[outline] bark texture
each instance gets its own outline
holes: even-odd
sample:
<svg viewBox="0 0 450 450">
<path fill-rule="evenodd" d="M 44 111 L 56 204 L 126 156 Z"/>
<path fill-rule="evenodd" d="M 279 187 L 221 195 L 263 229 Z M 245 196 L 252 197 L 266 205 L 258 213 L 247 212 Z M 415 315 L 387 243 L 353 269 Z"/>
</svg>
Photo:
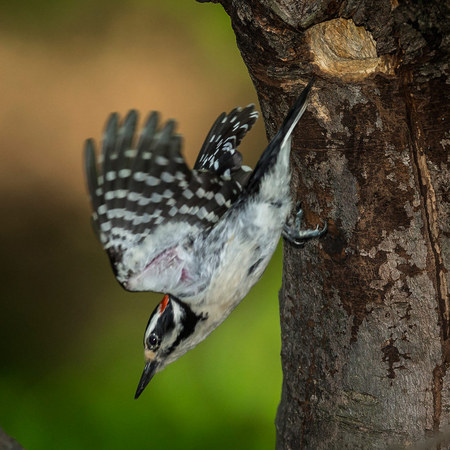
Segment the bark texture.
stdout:
<svg viewBox="0 0 450 450">
<path fill-rule="evenodd" d="M 450 315 L 448 286 L 450 219 L 449 215 L 450 81 L 449 70 L 450 18 L 448 1 L 358 0 L 224 0 L 220 2 L 230 17 L 238 45 L 258 93 L 269 139 L 273 136 L 294 99 L 314 73 L 317 78 L 309 106 L 294 136 L 292 159 L 292 199 L 302 201 L 308 227 L 316 225 L 321 218 L 329 220 L 329 232 L 320 242 L 312 241 L 301 250 L 285 245 L 283 285 L 280 294 L 283 380 L 282 395 L 276 420 L 278 449 L 301 449 L 386 448 L 390 445 L 405 447 L 450 423 Z"/>
</svg>

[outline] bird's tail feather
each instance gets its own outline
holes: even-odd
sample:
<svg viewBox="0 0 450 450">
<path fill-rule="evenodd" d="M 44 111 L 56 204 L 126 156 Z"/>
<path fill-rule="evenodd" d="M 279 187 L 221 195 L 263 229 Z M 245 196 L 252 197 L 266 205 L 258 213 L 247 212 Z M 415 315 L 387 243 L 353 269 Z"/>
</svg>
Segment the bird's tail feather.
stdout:
<svg viewBox="0 0 450 450">
<path fill-rule="evenodd" d="M 314 77 L 304 89 L 288 113 L 282 125 L 263 153 L 249 179 L 244 189 L 244 190 L 247 195 L 258 191 L 260 182 L 267 170 L 275 164 L 278 155 L 285 142 L 289 139 L 295 127 L 306 109 L 307 103 L 308 95 L 314 82 Z"/>
</svg>

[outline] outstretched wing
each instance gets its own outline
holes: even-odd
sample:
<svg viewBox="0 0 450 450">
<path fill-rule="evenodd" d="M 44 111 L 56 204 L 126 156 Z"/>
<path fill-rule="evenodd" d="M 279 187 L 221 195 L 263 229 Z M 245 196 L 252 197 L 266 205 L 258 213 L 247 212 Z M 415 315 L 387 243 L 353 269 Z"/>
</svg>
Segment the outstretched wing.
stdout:
<svg viewBox="0 0 450 450">
<path fill-rule="evenodd" d="M 248 175 L 251 170 L 249 166 L 242 166 L 242 155 L 237 149 L 244 136 L 251 128 L 258 118 L 258 112 L 254 110 L 254 105 L 251 104 L 244 108 L 237 107 L 228 114 L 222 113 L 216 120 L 209 132 L 205 140 L 194 165 L 194 169 L 211 171 L 221 175 L 227 175 L 239 178 L 237 172 L 242 171 Z"/>
<path fill-rule="evenodd" d="M 108 254 L 118 281 L 126 288 L 132 290 L 151 290 L 178 294 L 194 289 L 199 282 L 195 276 L 195 266 L 200 261 L 193 261 L 189 249 L 189 238 L 207 232 L 216 224 L 242 191 L 243 182 L 250 172 L 236 163 L 230 166 L 230 156 L 237 154 L 236 144 L 231 146 L 225 142 L 240 142 L 243 136 L 242 127 L 236 127 L 234 136 L 230 127 L 226 128 L 225 140 L 209 140 L 213 147 L 205 142 L 201 153 L 216 158 L 196 164 L 196 170 L 190 170 L 181 154 L 181 136 L 174 133 L 175 121 L 168 121 L 162 128 L 158 128 L 158 114 L 154 111 L 147 119 L 137 144 L 133 143 L 138 117 L 136 111 L 130 111 L 120 126 L 118 114 L 111 114 L 103 137 L 102 152 L 97 162 L 94 142 L 90 139 L 85 144 L 85 165 L 89 192 L 93 208 L 93 223 L 100 240 Z M 215 164 L 216 159 L 228 165 L 225 170 Z M 236 117 L 236 109 L 230 115 L 220 118 Z M 228 119 L 223 124 L 231 124 Z"/>
</svg>

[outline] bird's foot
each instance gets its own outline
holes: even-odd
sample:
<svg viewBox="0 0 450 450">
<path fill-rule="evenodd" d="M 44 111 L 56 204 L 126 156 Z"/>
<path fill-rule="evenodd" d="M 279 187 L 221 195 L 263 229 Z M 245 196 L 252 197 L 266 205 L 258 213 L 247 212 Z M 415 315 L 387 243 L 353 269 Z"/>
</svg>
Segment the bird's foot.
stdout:
<svg viewBox="0 0 450 450">
<path fill-rule="evenodd" d="M 299 203 L 297 206 L 297 212 L 294 223 L 294 227 L 285 222 L 282 233 L 282 236 L 292 244 L 297 246 L 301 246 L 307 241 L 314 238 L 318 238 L 325 234 L 327 230 L 327 222 L 325 221 L 322 229 L 320 229 L 318 224 L 315 229 L 311 229 L 301 230 L 301 226 L 303 214 L 303 211 Z"/>
</svg>

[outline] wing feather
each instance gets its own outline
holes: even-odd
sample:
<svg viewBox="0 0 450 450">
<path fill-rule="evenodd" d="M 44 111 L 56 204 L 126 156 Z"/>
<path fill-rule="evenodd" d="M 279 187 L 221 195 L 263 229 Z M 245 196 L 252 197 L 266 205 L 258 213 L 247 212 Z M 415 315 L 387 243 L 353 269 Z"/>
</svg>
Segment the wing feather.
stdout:
<svg viewBox="0 0 450 450">
<path fill-rule="evenodd" d="M 109 256 L 116 276 L 125 287 L 135 290 L 150 290 L 174 292 L 182 286 L 185 279 L 195 283 L 186 268 L 192 255 L 186 254 L 183 243 L 195 234 L 209 232 L 238 197 L 250 173 L 246 166 L 241 167 L 241 157 L 236 148 L 257 117 L 251 105 L 243 110 L 235 109 L 228 115 L 221 115 L 214 124 L 202 148 L 194 170 L 189 169 L 181 153 L 182 139 L 175 131 L 176 122 L 168 120 L 163 127 L 158 127 L 159 117 L 157 112 L 150 113 L 135 147 L 133 143 L 138 117 L 137 111 L 130 111 L 121 124 L 116 112 L 108 118 L 103 139 L 101 156 L 97 165 L 94 141 L 88 140 L 85 146 L 85 166 L 88 187 L 93 209 L 93 222 L 102 243 Z M 220 138 L 215 136 L 220 132 Z"/>
<path fill-rule="evenodd" d="M 242 155 L 237 149 L 244 136 L 251 128 L 258 118 L 258 112 L 254 110 L 254 105 L 251 104 L 243 109 L 239 107 L 234 109 L 228 114 L 222 113 L 216 120 L 210 130 L 205 140 L 194 165 L 194 169 L 212 171 L 221 174 L 241 169 Z"/>
</svg>

